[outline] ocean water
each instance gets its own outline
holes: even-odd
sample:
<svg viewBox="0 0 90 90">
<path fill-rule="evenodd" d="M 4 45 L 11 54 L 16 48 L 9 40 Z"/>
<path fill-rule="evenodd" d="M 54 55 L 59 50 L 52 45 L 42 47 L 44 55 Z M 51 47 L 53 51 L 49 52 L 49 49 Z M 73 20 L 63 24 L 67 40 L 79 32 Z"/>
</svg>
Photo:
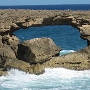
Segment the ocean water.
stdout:
<svg viewBox="0 0 90 90">
<path fill-rule="evenodd" d="M 60 5 L 22 5 L 12 6 L 14 5 L 10 6 L 0 6 L 0 9 L 27 9 L 40 10 L 68 10 L 66 9 L 75 10 L 90 10 L 90 4 L 64 4 Z"/>
<path fill-rule="evenodd" d="M 90 90 L 90 70 L 81 71 L 67 70 L 69 69 L 59 68 L 46 68 L 45 71 L 45 73 L 41 75 L 33 75 L 20 71 L 16 69 L 12 69 L 9 71 L 7 76 L 0 76 L 0 90 Z M 22 43 L 22 41 L 34 38 L 48 37 L 52 38 L 55 43 L 63 49 L 60 53 L 60 55 L 63 55 L 67 53 L 74 52 L 83 48 L 87 46 L 87 42 L 86 41 L 81 39 L 80 36 L 80 34 L 78 30 L 68 25 L 64 25 L 60 26 L 56 25 L 57 26 L 51 26 L 35 27 L 31 27 L 28 29 L 21 29 L 13 33 L 21 40 Z M 89 4 L 87 5 L 83 4 L 85 5 L 50 5 L 46 6 L 48 5 L 30 6 L 0 6 L 1 9 L 9 9 L 7 8 L 16 9 L 38 9 L 43 10 L 41 9 L 55 10 L 53 9 L 61 10 L 65 10 L 69 9 L 74 10 L 88 10 L 90 9 L 90 5 Z"/>
<path fill-rule="evenodd" d="M 20 71 L 16 69 L 15 70 L 13 69 L 10 71 L 9 71 L 7 76 L 1 76 L 0 79 L 0 90 L 90 90 L 90 70 L 81 71 L 67 70 L 69 69 L 59 68 L 52 68 L 54 69 L 47 68 L 46 70 L 45 68 L 45 73 L 41 75 L 31 75 L 27 73 Z"/>
<path fill-rule="evenodd" d="M 31 27 L 27 29 L 21 29 L 13 33 L 22 41 L 20 42 L 27 40 L 29 40 L 35 38 L 47 37 L 52 39 L 55 43 L 56 45 L 62 48 L 62 50 L 69 50 L 67 51 L 68 53 L 70 49 L 70 52 L 79 50 L 87 46 L 87 44 L 86 40 L 81 39 L 80 36 L 79 30 L 76 30 L 78 29 L 71 27 L 73 26 L 67 25 L 56 25 L 54 26 L 49 26 L 35 27 Z"/>
</svg>

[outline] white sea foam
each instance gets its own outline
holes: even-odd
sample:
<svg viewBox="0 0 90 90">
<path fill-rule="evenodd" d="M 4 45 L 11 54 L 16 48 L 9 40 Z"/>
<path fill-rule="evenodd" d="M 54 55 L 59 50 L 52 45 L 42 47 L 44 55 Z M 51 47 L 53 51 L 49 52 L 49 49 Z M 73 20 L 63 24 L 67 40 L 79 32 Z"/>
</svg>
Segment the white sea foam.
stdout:
<svg viewBox="0 0 90 90">
<path fill-rule="evenodd" d="M 24 37 L 20 37 L 23 39 L 24 39 Z"/>
<path fill-rule="evenodd" d="M 77 90 L 89 90 L 90 88 L 90 70 L 78 71 L 71 70 L 63 68 L 46 68 L 45 71 L 45 73 L 41 75 L 34 75 L 20 71 L 16 69 L 10 69 L 12 70 L 8 71 L 8 75 L 6 76 L 1 76 L 0 79 L 0 90 L 76 90 L 77 87 Z M 62 53 L 76 52 L 74 50 L 63 50 Z"/>
<path fill-rule="evenodd" d="M 51 68 L 46 68 L 45 71 L 45 73 L 41 75 L 33 75 L 20 71 L 16 69 L 12 69 L 9 71 L 7 76 L 1 76 L 0 79 L 0 86 L 1 90 L 4 90 L 5 87 L 5 90 L 9 89 L 10 90 L 76 90 L 76 88 L 80 88 L 78 90 L 82 90 L 81 87 L 82 88 L 86 87 L 87 89 L 85 90 L 89 90 L 90 88 L 90 70 L 80 71 L 69 70 L 67 69 L 61 68 L 57 68 L 49 69 Z"/>
<path fill-rule="evenodd" d="M 60 56 L 73 52 L 76 52 L 73 50 L 64 50 L 60 51 Z"/>
</svg>

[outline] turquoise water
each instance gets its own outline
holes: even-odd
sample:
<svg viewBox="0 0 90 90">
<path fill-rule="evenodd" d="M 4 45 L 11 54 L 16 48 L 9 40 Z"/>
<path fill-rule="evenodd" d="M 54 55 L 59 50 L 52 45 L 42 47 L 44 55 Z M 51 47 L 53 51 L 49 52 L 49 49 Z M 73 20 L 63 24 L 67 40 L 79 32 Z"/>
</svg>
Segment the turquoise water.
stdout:
<svg viewBox="0 0 90 90">
<path fill-rule="evenodd" d="M 59 68 L 55 68 L 49 69 L 51 68 L 46 68 L 45 71 L 45 73 L 41 75 L 33 75 L 20 71 L 16 69 L 12 69 L 9 71 L 7 76 L 1 76 L 0 79 L 0 90 L 90 90 L 90 70 L 81 71 L 67 70 L 69 69 Z M 79 31 L 76 29 L 68 25 L 64 25 L 62 26 L 53 26 L 35 27 L 30 27 L 30 28 L 26 30 L 25 28 L 24 30 L 22 29 L 20 30 L 15 32 L 14 34 L 22 41 L 34 38 L 47 37 L 48 37 L 52 38 L 55 43 L 63 49 L 60 54 L 62 55 L 71 52 L 73 52 L 80 49 L 84 47 L 86 47 L 87 44 L 86 41 L 82 40 L 80 37 Z"/>
</svg>

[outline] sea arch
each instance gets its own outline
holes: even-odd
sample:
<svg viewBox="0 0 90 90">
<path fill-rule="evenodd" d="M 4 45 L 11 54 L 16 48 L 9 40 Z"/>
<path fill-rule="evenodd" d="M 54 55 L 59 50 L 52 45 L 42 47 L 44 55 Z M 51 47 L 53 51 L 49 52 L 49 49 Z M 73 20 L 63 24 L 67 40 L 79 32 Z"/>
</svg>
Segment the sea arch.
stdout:
<svg viewBox="0 0 90 90">
<path fill-rule="evenodd" d="M 77 28 L 80 32 L 81 39 L 82 38 L 84 39 L 87 40 L 89 46 L 90 44 L 90 35 L 89 31 L 90 25 L 89 19 L 90 20 L 87 14 L 87 11 L 71 11 L 65 10 L 67 11 L 57 10 L 6 10 L 4 11 L 3 9 L 3 16 L 1 19 L 0 26 L 1 24 L 0 35 L 3 36 L 9 34 L 11 37 L 13 34 L 13 32 L 22 28 L 26 29 L 26 28 L 38 26 L 56 25 L 70 25 L 75 28 Z M 4 14 L 5 13 L 7 13 L 7 16 L 5 15 Z"/>
</svg>

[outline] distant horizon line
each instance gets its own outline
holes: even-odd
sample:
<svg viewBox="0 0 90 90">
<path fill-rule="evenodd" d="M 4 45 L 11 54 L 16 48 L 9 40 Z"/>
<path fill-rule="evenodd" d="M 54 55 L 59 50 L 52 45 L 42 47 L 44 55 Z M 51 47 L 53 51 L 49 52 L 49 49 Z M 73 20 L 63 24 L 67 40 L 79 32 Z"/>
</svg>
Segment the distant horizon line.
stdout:
<svg viewBox="0 0 90 90">
<path fill-rule="evenodd" d="M 41 5 L 40 3 L 40 5 L 34 4 L 32 5 L 0 5 L 1 6 L 35 6 L 33 5 L 38 6 L 39 6 L 42 5 L 40 6 L 47 5 L 90 5 L 90 4 L 45 4 Z"/>
</svg>

